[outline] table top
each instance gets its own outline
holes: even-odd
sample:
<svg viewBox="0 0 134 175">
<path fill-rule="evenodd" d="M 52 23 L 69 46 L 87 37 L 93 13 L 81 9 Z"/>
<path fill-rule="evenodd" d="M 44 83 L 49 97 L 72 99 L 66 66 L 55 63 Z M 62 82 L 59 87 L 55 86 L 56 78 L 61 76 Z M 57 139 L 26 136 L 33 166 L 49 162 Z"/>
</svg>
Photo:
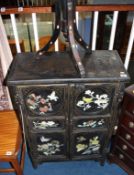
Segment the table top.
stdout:
<svg viewBox="0 0 134 175">
<path fill-rule="evenodd" d="M 18 151 L 21 140 L 21 135 L 20 128 L 18 120 L 16 116 L 16 113 L 13 111 L 6 111 L 2 112 L 1 110 L 0 115 L 0 159 L 3 156 L 8 156 L 16 154 L 17 150 Z"/>
</svg>

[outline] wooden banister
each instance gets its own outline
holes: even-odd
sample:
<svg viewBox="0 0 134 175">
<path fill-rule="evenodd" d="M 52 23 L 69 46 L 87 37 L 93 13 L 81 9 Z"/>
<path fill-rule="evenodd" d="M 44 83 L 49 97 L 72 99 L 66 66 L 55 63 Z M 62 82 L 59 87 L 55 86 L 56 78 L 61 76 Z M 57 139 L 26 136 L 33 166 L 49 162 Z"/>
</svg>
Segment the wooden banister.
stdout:
<svg viewBox="0 0 134 175">
<path fill-rule="evenodd" d="M 124 5 L 89 5 L 77 6 L 76 9 L 77 11 L 81 12 L 98 11 L 134 11 L 134 4 L 130 5 L 126 5 L 122 4 Z M 15 14 L 19 14 L 36 13 L 51 13 L 53 11 L 51 6 L 43 7 L 44 6 L 40 7 L 28 7 L 20 8 L 22 7 L 16 8 L 1 8 L 0 10 L 0 14 L 4 15 Z"/>
<path fill-rule="evenodd" d="M 95 5 L 81 6 L 77 6 L 76 10 L 80 12 L 96 11 L 133 11 L 134 9 L 134 4 L 132 5 Z"/>
</svg>

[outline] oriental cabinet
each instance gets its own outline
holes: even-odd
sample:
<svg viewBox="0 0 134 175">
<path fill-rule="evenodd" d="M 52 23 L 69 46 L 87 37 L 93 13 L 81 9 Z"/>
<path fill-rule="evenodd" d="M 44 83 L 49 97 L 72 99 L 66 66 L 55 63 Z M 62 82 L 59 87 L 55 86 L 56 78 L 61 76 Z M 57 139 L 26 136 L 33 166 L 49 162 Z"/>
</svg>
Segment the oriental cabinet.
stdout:
<svg viewBox="0 0 134 175">
<path fill-rule="evenodd" d="M 89 55 L 84 55 L 83 60 L 86 76 L 81 78 L 76 70 L 72 60 L 72 56 L 67 52 L 55 52 L 49 53 L 44 56 L 40 56 L 40 59 L 35 59 L 35 53 L 28 53 L 18 54 L 12 63 L 7 79 L 7 81 L 15 108 L 17 110 L 21 120 L 29 154 L 35 167 L 40 163 L 47 161 L 76 160 L 92 159 L 100 161 L 103 164 L 109 151 L 109 146 L 112 134 L 117 121 L 117 113 L 118 105 L 123 95 L 124 87 L 124 83 L 128 81 L 129 77 L 125 69 L 117 52 L 115 51 L 94 51 Z"/>
</svg>

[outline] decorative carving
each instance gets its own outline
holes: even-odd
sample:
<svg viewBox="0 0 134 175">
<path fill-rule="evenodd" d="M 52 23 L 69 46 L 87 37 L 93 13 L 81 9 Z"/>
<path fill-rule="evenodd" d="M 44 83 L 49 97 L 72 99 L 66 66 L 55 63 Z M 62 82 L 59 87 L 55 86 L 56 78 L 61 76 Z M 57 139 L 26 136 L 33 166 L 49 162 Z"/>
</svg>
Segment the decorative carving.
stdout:
<svg viewBox="0 0 134 175">
<path fill-rule="evenodd" d="M 14 93 L 15 95 L 14 96 L 14 100 L 17 105 L 23 105 L 23 99 L 21 97 L 19 90 L 19 88 L 11 89 L 16 92 Z"/>
</svg>

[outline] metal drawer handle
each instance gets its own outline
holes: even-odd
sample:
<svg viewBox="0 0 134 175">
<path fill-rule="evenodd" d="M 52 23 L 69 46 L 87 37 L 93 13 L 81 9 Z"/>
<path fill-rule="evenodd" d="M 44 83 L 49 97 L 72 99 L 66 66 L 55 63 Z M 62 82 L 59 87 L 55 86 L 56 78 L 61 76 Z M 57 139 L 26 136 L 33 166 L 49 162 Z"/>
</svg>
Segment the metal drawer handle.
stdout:
<svg viewBox="0 0 134 175">
<path fill-rule="evenodd" d="M 124 159 L 124 155 L 123 154 L 119 154 L 119 158 L 122 159 Z"/>
<path fill-rule="evenodd" d="M 129 128 L 134 128 L 134 122 L 129 122 L 128 126 L 129 124 Z"/>
<path fill-rule="evenodd" d="M 128 149 L 127 145 L 123 145 L 122 148 L 123 150 L 127 150 Z"/>
<path fill-rule="evenodd" d="M 128 140 L 131 140 L 131 135 L 130 134 L 126 134 L 125 138 Z"/>
</svg>

